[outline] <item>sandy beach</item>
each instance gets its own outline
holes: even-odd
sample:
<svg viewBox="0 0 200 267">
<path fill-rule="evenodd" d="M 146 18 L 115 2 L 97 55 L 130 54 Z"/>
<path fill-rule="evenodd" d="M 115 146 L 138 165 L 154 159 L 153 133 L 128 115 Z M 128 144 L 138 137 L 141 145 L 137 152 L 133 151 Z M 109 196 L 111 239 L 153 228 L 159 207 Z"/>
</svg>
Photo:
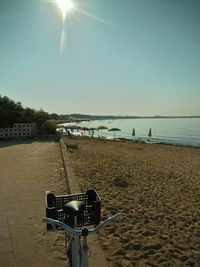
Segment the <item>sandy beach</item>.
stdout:
<svg viewBox="0 0 200 267">
<path fill-rule="evenodd" d="M 120 211 L 123 215 L 115 228 L 112 224 L 99 234 L 99 238 L 104 249 L 107 258 L 112 265 L 116 267 L 147 266 L 162 266 L 166 267 L 181 266 L 200 266 L 200 149 L 196 148 L 182 147 L 169 145 L 143 144 L 134 143 L 130 141 L 108 141 L 101 139 L 78 138 L 74 139 L 66 139 L 67 144 L 75 144 L 70 149 L 70 159 L 73 169 L 82 189 L 95 188 L 102 198 L 102 216 L 109 215 Z"/>
</svg>

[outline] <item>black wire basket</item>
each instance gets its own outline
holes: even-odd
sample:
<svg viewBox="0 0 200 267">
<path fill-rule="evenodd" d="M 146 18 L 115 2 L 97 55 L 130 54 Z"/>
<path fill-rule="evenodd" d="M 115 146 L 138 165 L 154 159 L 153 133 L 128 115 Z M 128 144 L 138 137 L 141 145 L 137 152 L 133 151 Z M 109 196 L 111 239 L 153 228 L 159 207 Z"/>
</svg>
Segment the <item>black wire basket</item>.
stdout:
<svg viewBox="0 0 200 267">
<path fill-rule="evenodd" d="M 73 227 L 74 223 L 74 217 L 73 215 L 63 211 L 63 208 L 65 204 L 71 201 L 76 200 L 82 201 L 84 204 L 84 210 L 79 213 L 77 217 L 77 226 L 79 227 L 99 224 L 100 220 L 101 210 L 101 200 L 99 196 L 96 191 L 97 190 L 89 189 L 85 193 L 66 195 L 56 195 L 52 192 L 48 192 L 46 195 L 46 217 L 61 221 L 70 226 Z M 52 226 L 49 224 L 47 224 L 47 230 L 51 230 Z M 58 227 L 57 227 L 57 229 L 62 229 Z"/>
</svg>

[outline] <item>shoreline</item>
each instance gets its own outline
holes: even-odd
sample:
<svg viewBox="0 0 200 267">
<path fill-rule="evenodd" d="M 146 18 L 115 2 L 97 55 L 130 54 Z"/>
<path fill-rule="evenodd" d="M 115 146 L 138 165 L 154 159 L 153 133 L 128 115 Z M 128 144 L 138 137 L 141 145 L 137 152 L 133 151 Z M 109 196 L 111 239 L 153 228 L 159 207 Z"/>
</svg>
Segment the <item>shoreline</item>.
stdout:
<svg viewBox="0 0 200 267">
<path fill-rule="evenodd" d="M 148 142 L 149 136 L 149 130 L 152 129 L 152 136 L 150 136 L 150 142 L 154 143 L 163 143 L 179 145 L 195 147 L 200 147 L 200 132 L 199 123 L 192 118 L 187 120 L 183 119 L 176 119 L 172 120 L 168 119 L 164 122 L 161 120 L 156 119 L 152 119 L 152 121 L 146 120 L 117 120 L 95 121 L 78 123 L 66 124 L 62 126 L 64 132 L 68 130 L 75 134 L 80 135 L 89 135 L 93 133 L 83 130 L 82 132 L 81 127 L 90 129 L 94 129 L 93 134 L 95 138 L 102 134 L 106 138 L 112 139 L 113 137 L 120 138 L 140 140 Z M 95 130 L 102 125 L 108 128 L 102 131 L 102 133 Z M 79 131 L 75 130 L 75 126 L 80 127 Z M 115 128 L 120 129 L 115 132 L 112 130 Z M 199 121 L 199 117 L 197 120 Z"/>
<path fill-rule="evenodd" d="M 153 144 L 165 145 L 181 147 L 192 148 L 200 148 L 200 143 L 199 146 L 190 145 L 184 144 L 170 143 L 163 141 L 157 142 L 153 142 L 141 139 L 133 139 L 120 137 L 116 138 L 110 138 L 102 137 L 100 138 L 96 136 L 90 137 L 92 136 L 86 135 L 81 136 L 72 134 L 71 137 L 76 139 L 77 138 L 83 138 L 94 139 L 107 141 L 122 142 L 126 142 L 142 144 L 146 144 L 155 145 Z M 65 139 L 66 134 L 62 135 Z"/>
</svg>

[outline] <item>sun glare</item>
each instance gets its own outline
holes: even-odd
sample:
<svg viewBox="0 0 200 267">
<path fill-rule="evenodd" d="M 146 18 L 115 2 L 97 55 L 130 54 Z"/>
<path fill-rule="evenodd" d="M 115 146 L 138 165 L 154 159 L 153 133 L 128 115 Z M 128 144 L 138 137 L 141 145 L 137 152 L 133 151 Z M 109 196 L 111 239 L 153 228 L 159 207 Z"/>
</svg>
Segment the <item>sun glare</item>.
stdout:
<svg viewBox="0 0 200 267">
<path fill-rule="evenodd" d="M 81 9 L 78 8 L 73 2 L 73 0 L 47 0 L 48 2 L 53 4 L 56 5 L 60 12 L 62 17 L 61 33 L 60 42 L 60 49 L 63 54 L 67 47 L 67 35 L 66 22 L 65 24 L 67 13 L 69 13 L 72 9 L 74 12 L 72 13 L 76 13 L 78 12 L 85 16 L 89 17 L 93 19 L 102 23 L 108 24 L 108 25 L 112 26 L 112 24 L 108 21 L 107 21 L 100 17 L 98 17 Z M 81 24 L 82 24 L 82 21 L 77 18 L 76 16 L 72 16 Z"/>
<path fill-rule="evenodd" d="M 65 17 L 67 12 L 71 10 L 73 7 L 73 5 L 71 1 L 69 0 L 57 0 L 56 3 L 61 11 L 63 16 L 63 20 Z"/>
</svg>

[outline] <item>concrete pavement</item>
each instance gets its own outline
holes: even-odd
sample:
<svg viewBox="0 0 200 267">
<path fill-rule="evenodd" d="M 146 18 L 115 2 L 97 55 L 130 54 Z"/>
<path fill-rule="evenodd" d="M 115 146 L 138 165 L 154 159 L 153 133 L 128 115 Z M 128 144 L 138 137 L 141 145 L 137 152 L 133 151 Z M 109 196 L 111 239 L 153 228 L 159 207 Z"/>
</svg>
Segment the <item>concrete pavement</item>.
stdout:
<svg viewBox="0 0 200 267">
<path fill-rule="evenodd" d="M 0 142 L 0 236 L 0 267 L 30 267 L 35 266 L 39 267 L 46 266 L 50 267 L 61 266 L 66 266 L 66 260 L 64 244 L 64 236 L 63 232 L 49 233 L 45 235 L 45 226 L 41 221 L 45 214 L 45 205 L 44 198 L 46 190 L 52 190 L 58 194 L 66 193 L 66 182 L 64 177 L 59 145 L 53 141 L 47 142 L 33 142 Z"/>
</svg>

